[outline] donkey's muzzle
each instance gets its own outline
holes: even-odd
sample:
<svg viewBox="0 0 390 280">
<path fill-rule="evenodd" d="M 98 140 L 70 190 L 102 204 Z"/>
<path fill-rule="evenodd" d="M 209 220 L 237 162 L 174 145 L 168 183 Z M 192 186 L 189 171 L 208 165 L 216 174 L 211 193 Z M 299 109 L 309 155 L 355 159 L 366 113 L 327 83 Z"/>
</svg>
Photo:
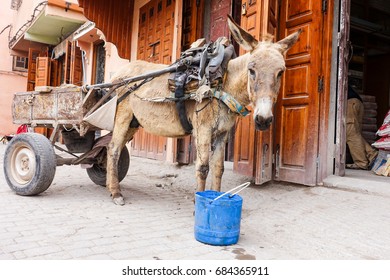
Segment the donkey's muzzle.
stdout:
<svg viewBox="0 0 390 280">
<path fill-rule="evenodd" d="M 270 126 L 273 120 L 273 118 L 272 116 L 265 118 L 261 116 L 257 115 L 255 119 L 255 126 L 256 130 L 260 130 L 263 131 L 269 129 Z"/>
</svg>

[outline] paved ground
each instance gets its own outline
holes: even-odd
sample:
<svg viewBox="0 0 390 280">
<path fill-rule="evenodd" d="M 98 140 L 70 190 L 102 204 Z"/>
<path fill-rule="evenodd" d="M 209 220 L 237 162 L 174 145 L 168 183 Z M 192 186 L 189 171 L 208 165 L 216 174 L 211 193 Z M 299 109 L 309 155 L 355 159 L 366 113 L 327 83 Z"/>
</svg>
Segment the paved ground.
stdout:
<svg viewBox="0 0 390 280">
<path fill-rule="evenodd" d="M 7 187 L 2 169 L 5 145 L 0 144 L 1 173 L 0 178 L 0 259 L 162 259 L 166 260 L 179 259 L 327 259 L 390 259 L 390 191 L 375 191 L 342 187 L 308 187 L 271 183 L 261 186 L 252 186 L 241 193 L 244 200 L 242 216 L 240 241 L 235 245 L 218 247 L 201 244 L 194 239 L 193 194 L 195 184 L 192 166 L 180 166 L 132 157 L 129 174 L 122 183 L 123 193 L 126 199 L 126 206 L 113 205 L 106 189 L 93 184 L 84 170 L 77 166 L 58 167 L 54 181 L 50 188 L 38 197 L 24 197 L 16 195 Z M 248 179 L 232 173 L 231 166 L 228 165 L 223 181 L 224 191 L 244 182 Z"/>
</svg>

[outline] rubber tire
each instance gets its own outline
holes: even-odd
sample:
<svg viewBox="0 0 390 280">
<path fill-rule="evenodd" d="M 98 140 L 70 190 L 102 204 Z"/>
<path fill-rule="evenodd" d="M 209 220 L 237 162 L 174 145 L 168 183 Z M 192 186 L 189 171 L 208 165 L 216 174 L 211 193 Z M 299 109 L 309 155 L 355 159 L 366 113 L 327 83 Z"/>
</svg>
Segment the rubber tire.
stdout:
<svg viewBox="0 0 390 280">
<path fill-rule="evenodd" d="M 49 140 L 43 135 L 36 133 L 24 133 L 16 135 L 8 144 L 4 156 L 4 172 L 7 183 L 9 186 L 16 194 L 24 196 L 30 196 L 39 194 L 47 190 L 53 181 L 56 170 L 56 158 L 53 146 Z"/>
<path fill-rule="evenodd" d="M 90 179 L 96 184 L 102 186 L 106 187 L 106 180 L 107 176 L 106 167 L 104 167 L 98 164 L 94 164 L 91 168 L 87 168 L 87 173 Z M 130 163 L 130 159 L 129 152 L 126 146 L 122 149 L 119 159 L 118 164 L 118 179 L 120 183 L 126 176 L 129 168 Z M 106 153 L 106 149 L 104 149 L 103 153 Z"/>
</svg>

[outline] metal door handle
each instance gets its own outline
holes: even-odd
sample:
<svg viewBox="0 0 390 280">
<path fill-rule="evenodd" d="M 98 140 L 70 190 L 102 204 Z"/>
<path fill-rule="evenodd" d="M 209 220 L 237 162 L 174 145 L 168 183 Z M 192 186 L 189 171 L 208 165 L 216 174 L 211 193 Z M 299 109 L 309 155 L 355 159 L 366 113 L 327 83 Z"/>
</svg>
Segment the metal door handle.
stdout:
<svg viewBox="0 0 390 280">
<path fill-rule="evenodd" d="M 246 15 L 247 13 L 246 3 L 243 3 L 242 5 L 242 9 L 241 13 L 242 15 Z"/>
</svg>

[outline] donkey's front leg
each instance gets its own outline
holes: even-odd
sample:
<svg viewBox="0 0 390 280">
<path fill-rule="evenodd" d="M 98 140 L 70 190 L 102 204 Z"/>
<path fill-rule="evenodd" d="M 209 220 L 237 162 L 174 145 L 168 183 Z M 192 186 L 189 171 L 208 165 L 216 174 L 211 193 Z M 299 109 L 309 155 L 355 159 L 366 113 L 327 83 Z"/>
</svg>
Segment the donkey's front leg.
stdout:
<svg viewBox="0 0 390 280">
<path fill-rule="evenodd" d="M 196 167 L 197 190 L 197 191 L 200 192 L 205 191 L 206 181 L 209 171 L 209 150 L 210 144 L 209 142 L 205 143 L 198 143 L 200 142 L 196 143 L 197 155 L 195 167 Z"/>
<path fill-rule="evenodd" d="M 197 192 L 205 191 L 206 181 L 209 171 L 209 156 L 211 137 L 211 133 L 210 126 L 206 124 L 208 123 L 203 121 L 203 125 L 199 125 L 195 127 L 194 135 L 196 135 L 195 142 L 197 154 L 195 166 L 196 168 Z M 195 123 L 201 122 L 201 120 L 195 119 Z"/>
<path fill-rule="evenodd" d="M 221 182 L 222 176 L 224 172 L 224 163 L 225 147 L 228 137 L 228 132 L 222 132 L 214 138 L 212 144 L 211 166 L 212 178 L 212 190 L 219 191 L 221 190 Z"/>
<path fill-rule="evenodd" d="M 106 185 L 110 192 L 114 203 L 118 205 L 124 205 L 125 203 L 120 189 L 118 177 L 118 163 L 121 152 L 126 142 L 129 128 L 132 117 L 132 113 L 127 112 L 124 110 L 119 110 L 119 106 L 116 115 L 115 124 L 111 141 L 108 146 L 107 153 L 107 181 Z"/>
</svg>

